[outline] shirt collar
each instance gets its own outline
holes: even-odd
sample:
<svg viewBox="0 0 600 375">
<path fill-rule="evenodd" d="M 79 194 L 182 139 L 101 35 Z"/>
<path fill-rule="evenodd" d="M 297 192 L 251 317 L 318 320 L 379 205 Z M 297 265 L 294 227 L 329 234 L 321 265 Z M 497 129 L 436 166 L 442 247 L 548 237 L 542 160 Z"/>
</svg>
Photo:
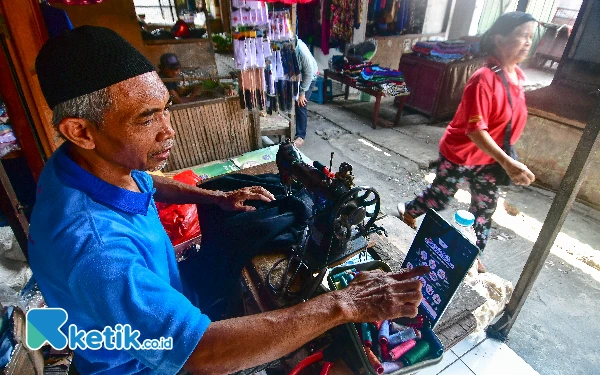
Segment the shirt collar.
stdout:
<svg viewBox="0 0 600 375">
<path fill-rule="evenodd" d="M 521 68 L 517 65 L 516 64 L 515 69 L 520 85 L 524 84 L 523 83 L 526 79 L 525 75 Z M 487 62 L 487 66 L 500 66 L 500 61 L 494 56 L 489 56 Z M 508 80 L 510 84 L 515 84 L 510 80 Z"/>
<path fill-rule="evenodd" d="M 85 170 L 71 159 L 67 152 L 67 148 L 68 144 L 64 143 L 57 151 L 53 159 L 54 164 L 54 168 L 59 179 L 64 183 L 89 195 L 93 200 L 129 214 L 139 214 L 146 215 L 155 189 L 148 191 L 146 186 L 138 178 L 136 171 L 132 171 L 132 177 L 138 185 L 142 193 L 134 192 L 111 184 L 101 179 Z"/>
</svg>

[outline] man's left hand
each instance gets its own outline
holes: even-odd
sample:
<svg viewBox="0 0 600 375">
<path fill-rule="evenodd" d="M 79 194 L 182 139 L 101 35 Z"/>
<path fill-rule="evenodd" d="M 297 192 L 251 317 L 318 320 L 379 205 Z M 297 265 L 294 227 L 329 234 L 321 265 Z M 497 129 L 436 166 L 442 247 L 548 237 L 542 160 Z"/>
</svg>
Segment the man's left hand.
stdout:
<svg viewBox="0 0 600 375">
<path fill-rule="evenodd" d="M 299 106 L 301 107 L 305 107 L 307 104 L 307 100 L 304 94 L 299 94 L 298 103 Z"/>
<path fill-rule="evenodd" d="M 230 211 L 253 211 L 257 209 L 251 206 L 245 205 L 245 202 L 249 200 L 258 200 L 268 202 L 275 200 L 275 197 L 267 190 L 262 187 L 256 186 L 252 186 L 225 193 L 225 196 L 217 203 L 223 210 Z"/>
</svg>

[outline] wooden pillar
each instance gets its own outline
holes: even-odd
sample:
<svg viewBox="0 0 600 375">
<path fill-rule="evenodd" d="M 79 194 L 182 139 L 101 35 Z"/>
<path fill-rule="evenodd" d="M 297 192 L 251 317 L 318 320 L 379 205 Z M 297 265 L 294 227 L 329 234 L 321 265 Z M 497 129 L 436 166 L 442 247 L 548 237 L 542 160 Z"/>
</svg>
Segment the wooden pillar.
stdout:
<svg viewBox="0 0 600 375">
<path fill-rule="evenodd" d="M 27 107 L 34 130 L 39 139 L 40 145 L 43 149 L 44 156 L 48 156 L 62 143 L 51 123 L 51 112 L 41 91 L 35 68 L 35 59 L 44 42 L 49 38 L 39 5 L 37 0 L 30 0 L 12 1 L 0 0 L 0 15 L 2 19 L 0 31 L 5 39 L 9 57 L 14 64 L 14 71 L 16 75 L 19 89 L 25 102 L 20 105 Z M 35 176 L 37 172 L 34 166 L 30 166 Z M 24 131 L 33 131 L 30 129 L 20 129 Z M 14 127 L 20 127 L 16 122 Z"/>
<path fill-rule="evenodd" d="M 7 174 L 1 162 L 0 165 L 0 208 L 7 218 L 7 220 L 27 260 L 28 258 L 27 243 L 29 224 L 23 212 L 22 206 L 19 202 L 10 182 Z"/>
<path fill-rule="evenodd" d="M 564 222 L 582 184 L 586 177 L 590 162 L 600 142 L 600 98 L 595 112 L 586 126 L 563 179 L 528 259 L 517 283 L 513 294 L 502 316 L 498 322 L 488 328 L 488 334 L 502 340 L 506 339 L 520 312 L 543 266 L 553 244 Z"/>
</svg>

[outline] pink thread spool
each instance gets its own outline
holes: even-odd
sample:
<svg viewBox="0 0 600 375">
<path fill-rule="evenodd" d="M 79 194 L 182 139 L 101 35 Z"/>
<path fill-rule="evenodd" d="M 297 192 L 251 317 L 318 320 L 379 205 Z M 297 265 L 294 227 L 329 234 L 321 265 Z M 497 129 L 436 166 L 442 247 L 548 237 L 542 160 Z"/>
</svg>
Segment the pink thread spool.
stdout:
<svg viewBox="0 0 600 375">
<path fill-rule="evenodd" d="M 411 349 L 416 345 L 416 340 L 412 339 L 410 340 L 405 342 L 399 345 L 393 349 L 389 351 L 389 354 L 392 360 L 392 361 L 396 361 L 403 355 Z"/>
</svg>

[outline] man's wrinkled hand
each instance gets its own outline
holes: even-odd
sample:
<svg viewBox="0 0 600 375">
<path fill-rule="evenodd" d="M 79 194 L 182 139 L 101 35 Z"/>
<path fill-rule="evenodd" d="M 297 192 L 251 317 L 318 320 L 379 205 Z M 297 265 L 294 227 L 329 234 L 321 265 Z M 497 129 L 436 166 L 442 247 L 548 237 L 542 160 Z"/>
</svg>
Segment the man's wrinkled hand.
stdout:
<svg viewBox="0 0 600 375">
<path fill-rule="evenodd" d="M 248 201 L 253 200 L 257 200 L 265 202 L 269 202 L 275 200 L 275 197 L 267 190 L 262 187 L 255 186 L 235 190 L 230 192 L 226 192 L 222 199 L 220 199 L 217 203 L 221 209 L 228 211 L 253 211 L 257 208 L 244 204 Z"/>
<path fill-rule="evenodd" d="M 371 322 L 402 317 L 413 317 L 417 315 L 419 305 L 423 299 L 421 282 L 414 278 L 430 271 L 428 266 L 420 266 L 410 270 L 405 269 L 397 273 L 386 273 L 379 270 L 367 272 L 361 272 L 345 289 L 338 291 L 341 304 L 349 314 L 349 320 L 355 322 Z"/>
</svg>

